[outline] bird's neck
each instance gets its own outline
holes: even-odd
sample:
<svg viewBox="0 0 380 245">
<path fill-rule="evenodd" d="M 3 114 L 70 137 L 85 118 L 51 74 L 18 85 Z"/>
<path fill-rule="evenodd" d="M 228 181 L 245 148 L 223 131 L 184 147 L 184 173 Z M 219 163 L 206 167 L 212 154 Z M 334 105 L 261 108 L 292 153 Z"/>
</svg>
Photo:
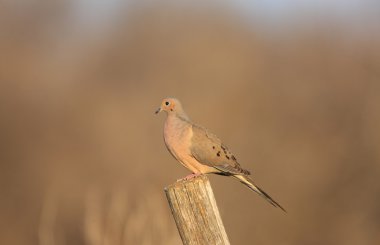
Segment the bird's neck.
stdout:
<svg viewBox="0 0 380 245">
<path fill-rule="evenodd" d="M 185 112 L 182 111 L 178 112 L 179 111 L 175 112 L 168 113 L 168 119 L 169 117 L 172 118 L 179 118 L 177 119 L 182 120 L 186 122 L 190 122 L 190 119 Z"/>
<path fill-rule="evenodd" d="M 174 114 L 169 113 L 165 122 L 165 125 L 164 130 L 167 131 L 176 130 L 180 130 L 190 125 L 191 123 L 189 120 L 189 119 L 186 114 L 182 115 Z"/>
</svg>

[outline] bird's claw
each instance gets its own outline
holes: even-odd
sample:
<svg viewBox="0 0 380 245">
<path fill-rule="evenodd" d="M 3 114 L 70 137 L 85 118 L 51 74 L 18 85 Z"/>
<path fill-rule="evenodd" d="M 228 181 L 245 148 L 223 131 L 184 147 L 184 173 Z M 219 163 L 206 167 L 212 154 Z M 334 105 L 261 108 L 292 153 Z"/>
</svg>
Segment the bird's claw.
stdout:
<svg viewBox="0 0 380 245">
<path fill-rule="evenodd" d="M 192 179 L 201 175 L 201 173 L 194 173 L 190 174 L 184 177 L 185 178 L 177 179 L 177 183 L 178 182 L 185 180 L 187 181 L 188 180 Z"/>
</svg>

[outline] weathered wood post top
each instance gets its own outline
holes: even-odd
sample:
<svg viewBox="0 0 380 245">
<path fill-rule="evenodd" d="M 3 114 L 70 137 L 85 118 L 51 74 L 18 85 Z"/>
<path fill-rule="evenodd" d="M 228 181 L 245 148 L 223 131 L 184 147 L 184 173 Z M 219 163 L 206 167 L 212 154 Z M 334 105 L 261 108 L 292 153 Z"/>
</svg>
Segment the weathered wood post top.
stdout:
<svg viewBox="0 0 380 245">
<path fill-rule="evenodd" d="M 214 196 L 209 180 L 206 175 L 202 175 L 189 180 L 182 180 L 171 185 L 165 188 L 165 192 L 182 241 L 184 245 L 192 245 L 219 244 L 228 245 L 230 244 L 221 219 Z"/>
</svg>

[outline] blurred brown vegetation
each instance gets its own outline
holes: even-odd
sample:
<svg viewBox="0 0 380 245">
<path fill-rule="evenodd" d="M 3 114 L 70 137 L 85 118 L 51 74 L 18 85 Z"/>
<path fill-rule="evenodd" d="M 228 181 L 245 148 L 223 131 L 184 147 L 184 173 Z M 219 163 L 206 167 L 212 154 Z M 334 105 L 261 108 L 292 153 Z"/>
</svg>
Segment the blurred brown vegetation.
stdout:
<svg viewBox="0 0 380 245">
<path fill-rule="evenodd" d="M 380 240 L 380 93 L 380 33 L 364 29 L 359 32 L 345 32 L 332 22 L 322 21 L 287 30 L 267 32 L 246 23 L 231 11 L 222 8 L 134 4 L 122 6 L 109 25 L 79 26 L 72 15 L 73 1 L 41 1 L 23 7 L 8 1 L 0 7 L 0 131 L 1 135 L 0 196 L 0 244 L 179 244 L 180 240 L 164 196 L 163 187 L 188 173 L 174 161 L 164 147 L 162 137 L 163 115 L 157 117 L 152 114 L 164 96 L 179 97 L 193 120 L 209 128 L 221 137 L 237 156 L 243 166 L 251 170 L 256 181 L 289 211 L 286 216 L 232 179 L 216 176 L 211 179 L 219 207 L 232 244 L 378 244 Z"/>
</svg>

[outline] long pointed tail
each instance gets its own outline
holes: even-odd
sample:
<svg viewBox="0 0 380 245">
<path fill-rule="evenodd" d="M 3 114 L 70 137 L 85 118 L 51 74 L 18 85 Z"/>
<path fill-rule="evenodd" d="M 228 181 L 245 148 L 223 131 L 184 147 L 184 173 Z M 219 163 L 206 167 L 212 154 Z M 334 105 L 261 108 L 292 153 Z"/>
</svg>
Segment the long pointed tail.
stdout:
<svg viewBox="0 0 380 245">
<path fill-rule="evenodd" d="M 287 211 L 278 203 L 273 199 L 265 192 L 260 188 L 254 184 L 254 183 L 249 177 L 241 175 L 232 175 L 236 178 L 242 183 L 252 190 L 254 191 L 264 198 L 271 204 L 275 207 L 279 207 L 281 209 L 285 212 Z"/>
</svg>

